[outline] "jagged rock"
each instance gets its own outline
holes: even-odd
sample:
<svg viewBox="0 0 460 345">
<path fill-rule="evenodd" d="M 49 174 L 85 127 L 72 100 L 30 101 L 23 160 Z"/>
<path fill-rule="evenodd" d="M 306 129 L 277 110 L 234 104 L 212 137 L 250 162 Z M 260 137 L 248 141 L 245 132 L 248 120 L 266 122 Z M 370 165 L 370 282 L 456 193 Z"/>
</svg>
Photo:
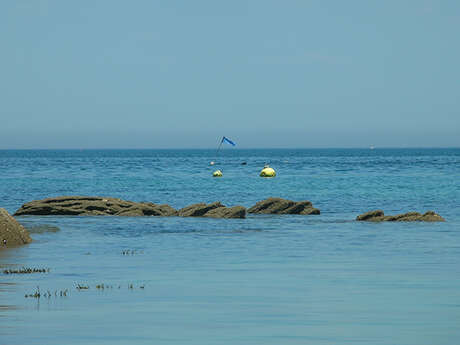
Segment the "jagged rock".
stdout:
<svg viewBox="0 0 460 345">
<path fill-rule="evenodd" d="M 240 206 L 235 206 L 231 207 L 221 207 L 215 208 L 209 211 L 204 214 L 204 217 L 221 218 L 245 218 L 246 214 L 246 210 L 244 207 Z"/>
<path fill-rule="evenodd" d="M 177 211 L 168 205 L 159 205 L 151 203 L 139 203 L 114 198 L 92 197 L 78 196 L 64 196 L 66 197 L 47 198 L 47 199 L 32 201 L 22 205 L 20 209 L 16 211 L 15 216 L 28 215 L 81 215 L 85 216 L 102 215 L 139 216 L 169 216 L 176 215 Z"/>
<path fill-rule="evenodd" d="M 320 214 L 320 210 L 313 207 L 311 201 L 301 201 L 297 202 L 280 198 L 269 198 L 256 203 L 255 205 L 248 209 L 247 213 L 260 214 L 298 214 L 303 215 L 316 214 Z"/>
<path fill-rule="evenodd" d="M 107 215 L 120 216 L 170 216 L 193 217 L 238 218 L 245 218 L 246 214 L 246 210 L 243 206 L 226 207 L 221 202 L 216 202 L 208 204 L 204 203 L 199 203 L 187 206 L 177 211 L 169 205 L 164 204 L 160 205 L 147 202 L 135 202 L 123 200 L 115 198 L 101 197 L 73 196 L 58 197 L 32 201 L 23 205 L 16 211 L 15 216 L 32 215 L 68 215 L 91 216 Z M 264 214 L 298 214 L 302 215 L 315 214 L 320 214 L 320 210 L 313 207 L 311 201 L 301 201 L 297 202 L 280 198 L 270 198 L 259 202 L 248 210 L 249 213 Z"/>
<path fill-rule="evenodd" d="M 358 216 L 357 215 L 356 221 L 370 221 L 374 222 L 387 221 L 425 221 L 432 222 L 441 221 L 445 221 L 445 219 L 433 211 L 428 211 L 424 214 L 416 212 L 410 212 L 402 214 L 391 216 L 385 216 L 383 211 L 379 210 L 371 211 Z"/>
<path fill-rule="evenodd" d="M 357 216 L 356 220 L 361 221 L 382 221 L 384 217 L 384 212 L 381 210 L 373 210 L 375 211 L 370 211 L 358 216 Z"/>
<path fill-rule="evenodd" d="M 140 203 L 113 198 L 74 196 L 66 196 L 33 201 L 22 205 L 20 209 L 16 211 L 15 216 L 30 215 L 68 215 L 91 216 L 107 215 L 120 216 L 171 216 L 194 217 L 241 218 L 245 218 L 245 208 L 243 214 L 241 208 L 227 208 L 219 202 L 209 204 L 201 203 L 188 206 L 178 211 L 166 204 L 159 205 L 154 203 L 144 202 Z M 221 209 L 219 212 L 207 213 L 216 209 Z"/>
<path fill-rule="evenodd" d="M 428 211 L 424 213 L 420 219 L 422 221 L 434 222 L 441 221 L 445 221 L 445 219 L 441 216 L 433 211 Z"/>
<path fill-rule="evenodd" d="M 27 230 L 20 224 L 4 209 L 0 207 L 0 247 L 6 247 L 19 245 L 26 244 L 32 242 L 32 240 Z"/>
<path fill-rule="evenodd" d="M 158 205 L 151 203 L 142 203 L 137 206 L 126 209 L 120 211 L 115 215 L 120 216 L 174 216 L 178 214 L 177 210 L 166 204 Z"/>
<path fill-rule="evenodd" d="M 218 208 L 224 208 L 226 207 L 219 202 L 215 202 L 210 204 L 200 203 L 194 204 L 181 209 L 178 211 L 178 215 L 182 217 L 202 217 L 208 212 L 211 210 Z"/>
</svg>

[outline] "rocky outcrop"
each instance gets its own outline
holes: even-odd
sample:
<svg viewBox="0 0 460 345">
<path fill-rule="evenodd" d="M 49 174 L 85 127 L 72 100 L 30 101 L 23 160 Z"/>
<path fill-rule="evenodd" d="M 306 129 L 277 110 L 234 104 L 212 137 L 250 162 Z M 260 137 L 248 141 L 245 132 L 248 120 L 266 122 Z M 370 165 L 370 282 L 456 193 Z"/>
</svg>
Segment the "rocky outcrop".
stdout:
<svg viewBox="0 0 460 345">
<path fill-rule="evenodd" d="M 178 211 L 178 215 L 182 217 L 202 217 L 208 212 L 214 209 L 219 208 L 226 207 L 219 202 L 215 202 L 209 204 L 201 203 L 193 204 L 184 208 L 183 208 Z"/>
<path fill-rule="evenodd" d="M 169 216 L 176 215 L 178 212 L 168 205 L 159 205 L 151 203 L 139 203 L 114 198 L 92 197 L 78 196 L 65 196 L 63 197 L 49 198 L 41 200 L 32 201 L 22 205 L 20 209 L 15 212 L 14 216 L 31 215 L 78 215 L 83 216 L 106 215 L 129 216 Z"/>
<path fill-rule="evenodd" d="M 16 211 L 15 216 L 32 215 L 67 215 L 90 216 L 110 215 L 117 216 L 171 216 L 194 217 L 235 218 L 245 218 L 246 211 L 242 206 L 226 207 L 219 202 L 209 204 L 201 203 L 188 206 L 178 211 L 166 204 L 157 204 L 146 202 L 141 203 L 112 198 L 77 196 L 66 196 L 33 201 L 23 204 L 20 209 Z"/>
<path fill-rule="evenodd" d="M 21 206 L 13 216 L 34 215 L 67 215 L 90 216 L 110 215 L 115 216 L 169 216 L 192 217 L 235 218 L 245 218 L 247 212 L 255 214 L 296 214 L 301 215 L 320 214 L 320 210 L 314 207 L 310 201 L 293 201 L 280 198 L 270 198 L 259 202 L 247 210 L 242 206 L 227 207 L 220 202 L 208 203 L 197 203 L 177 210 L 166 204 L 156 204 L 148 202 L 135 202 L 123 200 L 117 198 L 101 197 L 75 196 L 64 196 L 32 201 Z"/>
<path fill-rule="evenodd" d="M 445 221 L 445 219 L 433 211 L 428 211 L 423 214 L 416 212 L 410 212 L 402 214 L 391 216 L 385 216 L 383 210 L 374 210 L 376 211 L 371 211 L 358 216 L 357 215 L 356 221 L 369 221 L 373 222 L 388 221 L 421 221 L 434 222 Z"/>
<path fill-rule="evenodd" d="M 0 207 L 0 247 L 5 247 L 21 245 L 33 242 L 27 230 L 20 224 L 4 209 Z"/>
<path fill-rule="evenodd" d="M 215 208 L 209 211 L 204 214 L 204 217 L 221 218 L 245 218 L 246 216 L 246 210 L 244 207 L 240 206 L 235 206 L 231 207 L 223 207 Z"/>
<path fill-rule="evenodd" d="M 248 213 L 259 214 L 291 214 L 308 215 L 312 214 L 316 215 L 320 214 L 320 210 L 314 207 L 310 201 L 301 201 L 297 202 L 280 198 L 269 198 L 256 203 L 255 205 L 248 209 Z"/>
<path fill-rule="evenodd" d="M 241 206 L 227 207 L 219 202 L 209 203 L 211 204 L 200 203 L 191 205 L 179 210 L 177 215 L 184 217 L 200 217 L 223 218 L 245 218 L 246 214 L 246 209 Z"/>
<path fill-rule="evenodd" d="M 373 210 L 375 211 L 370 211 L 360 215 L 355 219 L 358 221 L 379 221 L 383 220 L 384 216 L 384 212 L 381 210 Z"/>
<path fill-rule="evenodd" d="M 166 204 L 141 203 L 134 203 L 135 205 L 127 209 L 122 210 L 114 215 L 123 216 L 177 216 L 177 211 L 173 208 Z"/>
</svg>

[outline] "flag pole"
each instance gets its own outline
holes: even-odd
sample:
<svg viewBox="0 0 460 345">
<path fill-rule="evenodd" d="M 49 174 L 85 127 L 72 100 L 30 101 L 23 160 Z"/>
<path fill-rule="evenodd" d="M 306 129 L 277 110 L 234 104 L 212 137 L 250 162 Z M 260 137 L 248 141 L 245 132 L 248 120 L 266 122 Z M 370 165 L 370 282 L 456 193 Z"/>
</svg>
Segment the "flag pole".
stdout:
<svg viewBox="0 0 460 345">
<path fill-rule="evenodd" d="M 217 155 L 221 147 L 224 140 L 224 136 L 223 136 L 218 147 L 216 151 L 216 158 L 217 156 Z"/>
</svg>

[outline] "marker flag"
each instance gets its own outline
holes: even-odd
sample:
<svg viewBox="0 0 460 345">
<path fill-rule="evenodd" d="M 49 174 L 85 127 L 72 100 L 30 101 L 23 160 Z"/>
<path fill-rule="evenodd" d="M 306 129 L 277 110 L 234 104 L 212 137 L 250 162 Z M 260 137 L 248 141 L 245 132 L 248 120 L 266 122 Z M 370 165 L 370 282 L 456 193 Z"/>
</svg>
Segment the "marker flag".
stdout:
<svg viewBox="0 0 460 345">
<path fill-rule="evenodd" d="M 233 141 L 229 139 L 224 136 L 225 137 L 223 137 L 221 142 L 225 142 L 224 141 L 232 145 L 233 146 L 237 145 L 233 142 Z"/>
</svg>

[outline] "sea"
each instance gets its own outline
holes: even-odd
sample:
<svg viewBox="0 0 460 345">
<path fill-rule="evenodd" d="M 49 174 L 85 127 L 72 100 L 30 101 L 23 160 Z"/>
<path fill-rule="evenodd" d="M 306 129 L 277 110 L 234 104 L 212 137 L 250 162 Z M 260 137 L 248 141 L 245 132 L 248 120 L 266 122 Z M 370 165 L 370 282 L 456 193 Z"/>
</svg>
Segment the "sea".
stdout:
<svg viewBox="0 0 460 345">
<path fill-rule="evenodd" d="M 132 201 L 168 204 L 177 209 L 194 203 L 219 201 L 228 206 L 240 205 L 248 207 L 268 197 L 279 197 L 297 201 L 308 200 L 321 210 L 321 215 L 247 215 L 246 219 L 220 219 L 171 217 L 59 216 L 23 216 L 16 219 L 30 231 L 33 243 L 21 247 L 0 249 L 0 345 L 120 344 L 273 345 L 315 344 L 426 345 L 460 345 L 460 148 L 372 149 L 223 149 L 216 155 L 215 149 L 124 150 L 0 150 L 0 206 L 12 214 L 25 202 L 56 196 L 74 195 L 115 197 Z M 411 222 L 368 223 L 355 221 L 357 215 L 379 208 L 387 214 L 434 210 L 447 221 L 437 223 Z M 260 178 L 259 173 L 266 163 L 276 170 L 276 178 Z M 40 269 L 46 271 L 26 274 L 6 274 L 5 270 Z M 212 172 L 221 169 L 224 177 L 212 178 Z"/>
</svg>

